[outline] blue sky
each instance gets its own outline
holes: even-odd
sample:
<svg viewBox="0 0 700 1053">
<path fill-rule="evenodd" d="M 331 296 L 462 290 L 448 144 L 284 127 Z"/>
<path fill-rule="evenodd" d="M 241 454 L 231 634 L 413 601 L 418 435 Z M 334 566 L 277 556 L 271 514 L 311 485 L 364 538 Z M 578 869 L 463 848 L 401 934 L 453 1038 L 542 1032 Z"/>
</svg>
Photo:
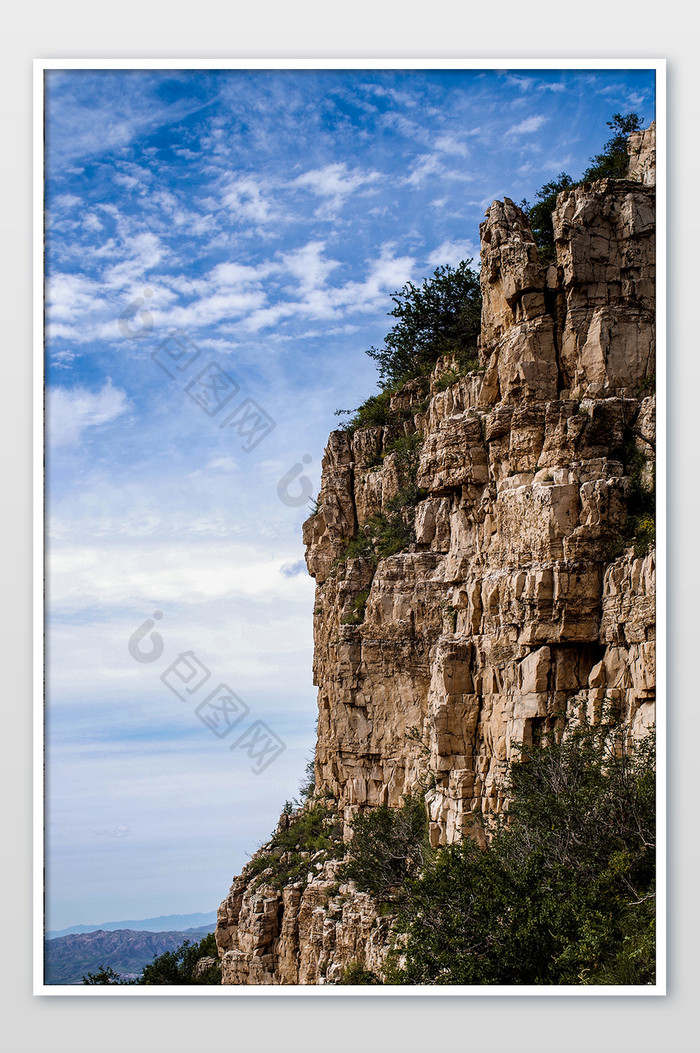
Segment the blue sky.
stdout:
<svg viewBox="0 0 700 1053">
<path fill-rule="evenodd" d="M 313 583 L 304 570 L 301 526 L 320 481 L 320 457 L 337 408 L 353 408 L 375 388 L 375 365 L 362 353 L 387 333 L 391 293 L 442 265 L 478 255 L 479 223 L 494 197 L 526 198 L 564 169 L 576 178 L 610 135 L 604 123 L 616 112 L 637 111 L 646 125 L 654 118 L 653 71 L 86 71 L 47 73 L 47 555 L 48 559 L 47 886 L 49 928 L 215 908 L 247 857 L 272 829 L 284 800 L 295 796 L 314 738 L 316 693 L 311 680 Z M 220 739 L 193 712 L 196 703 L 222 681 L 249 707 L 244 723 Z M 227 747 L 255 721 L 263 721 L 287 748 L 257 776 L 243 750 Z M 185 651 L 211 674 L 196 701 L 181 702 L 159 677 Z M 160 659 L 135 662 L 127 641 L 148 618 L 164 643 Z M 257 412 L 264 426 L 248 440 L 225 420 Z"/>
</svg>

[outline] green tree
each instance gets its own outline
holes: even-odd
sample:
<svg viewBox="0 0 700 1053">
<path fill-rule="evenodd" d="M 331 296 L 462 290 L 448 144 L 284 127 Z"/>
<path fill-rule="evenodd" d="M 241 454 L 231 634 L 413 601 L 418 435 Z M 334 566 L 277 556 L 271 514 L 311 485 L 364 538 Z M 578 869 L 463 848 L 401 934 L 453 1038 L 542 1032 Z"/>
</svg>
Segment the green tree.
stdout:
<svg viewBox="0 0 700 1053">
<path fill-rule="evenodd" d="M 622 728 L 606 721 L 596 726 L 584 724 L 561 741 L 523 749 L 519 762 L 511 765 L 506 792 L 513 798 L 507 821 L 500 822 L 486 850 L 467 839 L 437 851 L 407 889 L 397 926 L 405 941 L 390 973 L 391 982 L 407 984 L 650 984 L 654 977 L 654 771 L 654 743 L 651 735 L 633 749 Z"/>
<path fill-rule="evenodd" d="M 349 847 L 349 860 L 344 867 L 345 877 L 355 881 L 361 890 L 369 892 L 379 899 L 390 898 L 421 870 L 429 855 L 426 808 L 422 797 L 408 796 L 400 809 L 393 809 L 385 805 L 357 815 L 352 822 L 352 837 Z"/>
<path fill-rule="evenodd" d="M 449 265 L 438 267 L 431 278 L 425 279 L 419 287 L 410 281 L 392 297 L 395 306 L 389 315 L 399 320 L 385 337 L 383 348 L 369 348 L 367 354 L 377 362 L 382 385 L 385 389 L 397 386 L 414 377 L 427 374 L 441 355 L 454 354 L 466 363 L 476 360 L 476 340 L 480 332 L 481 294 L 478 274 L 469 267 L 473 260 L 463 261 L 455 268 Z M 375 401 L 380 404 L 382 396 L 375 396 Z"/>
<path fill-rule="evenodd" d="M 591 159 L 590 164 L 584 173 L 581 181 L 589 182 L 604 178 L 615 179 L 625 178 L 628 172 L 629 164 L 629 155 L 627 149 L 627 143 L 630 133 L 641 130 L 641 118 L 633 112 L 626 115 L 615 113 L 611 121 L 606 122 L 607 126 L 614 132 L 613 136 L 606 142 L 602 152 Z"/>
<path fill-rule="evenodd" d="M 83 985 L 120 985 L 124 983 L 118 974 L 110 967 L 105 967 L 103 964 L 97 972 L 81 976 Z"/>
<path fill-rule="evenodd" d="M 552 218 L 558 194 L 563 190 L 603 178 L 616 179 L 625 178 L 628 172 L 629 162 L 627 143 L 629 135 L 641 129 L 641 119 L 635 112 L 624 115 L 617 113 L 606 124 L 614 133 L 604 146 L 602 152 L 594 156 L 580 179 L 576 181 L 566 172 L 561 172 L 558 177 L 542 186 L 535 194 L 535 203 L 531 206 L 526 199 L 520 203 L 529 219 L 542 262 L 546 267 L 556 259 Z"/>
<path fill-rule="evenodd" d="M 554 235 L 552 219 L 552 213 L 556 207 L 557 195 L 563 190 L 575 185 L 573 178 L 563 171 L 556 179 L 545 184 L 537 191 L 535 205 L 529 206 L 527 201 L 523 201 L 522 206 L 528 215 L 535 241 L 538 247 L 541 261 L 546 266 L 555 261 L 556 256 L 554 242 Z"/>
<path fill-rule="evenodd" d="M 376 985 L 381 984 L 381 981 L 373 971 L 367 969 L 362 961 L 358 960 L 352 960 L 345 968 L 340 978 L 337 982 L 338 985 Z"/>
<path fill-rule="evenodd" d="M 197 943 L 186 940 L 177 948 L 154 958 L 153 962 L 144 967 L 141 977 L 135 982 L 140 985 L 212 985 L 221 983 L 221 972 L 214 934 L 210 933 Z M 204 957 L 216 958 L 216 963 L 200 976 L 195 977 L 194 972 L 197 962 Z"/>
</svg>

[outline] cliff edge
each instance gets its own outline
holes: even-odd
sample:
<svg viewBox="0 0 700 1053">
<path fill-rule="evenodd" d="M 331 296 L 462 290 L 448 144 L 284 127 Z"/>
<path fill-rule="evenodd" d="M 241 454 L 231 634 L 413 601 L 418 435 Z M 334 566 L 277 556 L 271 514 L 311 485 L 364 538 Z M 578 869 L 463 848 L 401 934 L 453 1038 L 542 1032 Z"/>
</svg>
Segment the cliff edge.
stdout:
<svg viewBox="0 0 700 1053">
<path fill-rule="evenodd" d="M 526 214 L 508 198 L 492 203 L 481 226 L 482 321 L 477 363 L 466 373 L 450 358 L 438 361 L 427 386 L 415 380 L 391 396 L 386 424 L 332 432 L 325 452 L 319 509 L 304 525 L 307 565 L 316 582 L 314 675 L 319 713 L 315 766 L 316 799 L 325 802 L 313 838 L 298 841 L 296 856 L 289 833 L 311 822 L 309 811 L 281 818 L 277 839 L 254 856 L 220 907 L 217 934 L 225 984 L 317 984 L 335 981 L 357 959 L 379 973 L 387 951 L 389 924 L 368 895 L 339 878 L 339 866 L 354 814 L 381 804 L 397 807 L 413 790 L 425 789 L 431 845 L 445 845 L 471 833 L 470 815 L 503 810 L 500 785 L 515 746 L 561 730 L 583 713 L 596 721 L 604 705 L 612 706 L 635 738 L 655 722 L 655 554 L 652 517 L 639 511 L 654 491 L 655 253 L 654 126 L 630 137 L 630 178 L 581 184 L 559 194 L 553 217 L 557 264 L 543 268 Z M 274 845 L 288 845 L 288 869 L 282 882 L 271 863 Z"/>
</svg>

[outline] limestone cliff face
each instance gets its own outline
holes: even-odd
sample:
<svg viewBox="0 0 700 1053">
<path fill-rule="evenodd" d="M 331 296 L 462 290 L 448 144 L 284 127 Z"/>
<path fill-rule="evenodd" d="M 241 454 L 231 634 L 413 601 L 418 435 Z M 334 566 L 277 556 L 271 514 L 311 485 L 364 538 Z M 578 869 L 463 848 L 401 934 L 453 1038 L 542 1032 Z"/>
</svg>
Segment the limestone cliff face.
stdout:
<svg viewBox="0 0 700 1053">
<path fill-rule="evenodd" d="M 543 269 L 527 218 L 512 201 L 493 202 L 481 227 L 482 321 L 478 371 L 457 377 L 446 360 L 437 364 L 427 394 L 416 381 L 394 396 L 387 426 L 331 433 L 325 453 L 319 511 L 303 526 L 309 572 L 316 578 L 314 679 L 319 688 L 316 789 L 332 799 L 346 827 L 356 811 L 383 803 L 398 807 L 406 793 L 426 783 L 432 844 L 447 844 L 467 832 L 469 813 L 502 810 L 499 786 L 516 743 L 527 742 L 586 711 L 595 720 L 604 703 L 617 708 L 634 736 L 654 722 L 655 551 L 631 537 L 629 511 L 632 488 L 651 484 L 654 452 L 654 126 L 631 138 L 631 179 L 583 184 L 560 194 L 553 218 L 557 264 Z M 220 908 L 217 939 L 223 958 L 224 983 L 315 984 L 334 980 L 353 959 L 379 970 L 387 948 L 387 926 L 367 896 L 337 882 L 338 861 L 321 860 L 302 881 L 278 891 L 244 872 Z M 346 555 L 346 543 L 405 491 L 410 469 L 420 498 L 407 512 L 413 538 L 403 550 L 376 561 Z M 395 440 L 415 434 L 416 463 L 411 470 Z"/>
</svg>

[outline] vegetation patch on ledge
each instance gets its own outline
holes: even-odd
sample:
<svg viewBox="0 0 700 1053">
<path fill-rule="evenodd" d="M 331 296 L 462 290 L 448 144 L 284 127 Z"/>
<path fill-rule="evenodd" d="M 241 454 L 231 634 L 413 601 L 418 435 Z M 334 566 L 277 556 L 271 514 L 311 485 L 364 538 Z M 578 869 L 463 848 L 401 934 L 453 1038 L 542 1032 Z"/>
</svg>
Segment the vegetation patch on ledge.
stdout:
<svg viewBox="0 0 700 1053">
<path fill-rule="evenodd" d="M 421 798 L 409 798 L 401 809 L 379 808 L 355 817 L 344 874 L 391 912 L 394 941 L 383 980 L 391 984 L 546 985 L 653 985 L 655 974 L 655 744 L 652 731 L 637 744 L 630 743 L 624 726 L 606 717 L 597 726 L 582 722 L 562 740 L 521 747 L 520 757 L 511 766 L 503 789 L 511 803 L 507 815 L 495 820 L 485 849 L 469 837 L 440 849 L 428 848 L 426 810 Z M 360 963 L 346 972 L 343 983 L 371 983 Z"/>
<path fill-rule="evenodd" d="M 542 264 L 546 267 L 556 262 L 552 213 L 556 207 L 558 194 L 565 190 L 601 179 L 622 179 L 627 176 L 630 160 L 627 148 L 629 134 L 640 130 L 642 126 L 641 118 L 634 112 L 624 115 L 617 113 L 606 124 L 613 134 L 605 144 L 601 153 L 594 156 L 579 180 L 574 180 L 567 172 L 561 172 L 557 178 L 546 183 L 536 192 L 534 204 L 530 205 L 525 198 L 521 203 L 521 207 L 529 219 Z"/>
<path fill-rule="evenodd" d="M 424 412 L 428 402 L 391 409 L 392 397 L 405 389 L 408 384 L 413 384 L 412 394 L 428 395 L 430 375 L 439 359 L 451 355 L 463 371 L 478 367 L 477 345 L 480 329 L 482 299 L 478 273 L 471 269 L 472 259 L 460 262 L 455 268 L 450 265 L 437 267 L 430 278 L 424 278 L 420 286 L 409 281 L 391 297 L 394 305 L 388 315 L 398 320 L 385 337 L 382 347 L 370 347 L 366 353 L 378 364 L 380 392 L 371 396 L 355 410 L 337 410 L 337 414 L 351 417 L 342 427 L 351 433 L 362 427 L 376 426 L 410 419 L 414 412 Z"/>
<path fill-rule="evenodd" d="M 335 810 L 323 799 L 307 803 L 298 814 L 288 814 L 288 825 L 280 827 L 262 851 L 254 856 L 246 867 L 247 876 L 257 879 L 255 886 L 266 884 L 278 889 L 300 882 L 305 884 L 309 874 L 315 866 L 343 856 L 342 824 Z"/>
</svg>

